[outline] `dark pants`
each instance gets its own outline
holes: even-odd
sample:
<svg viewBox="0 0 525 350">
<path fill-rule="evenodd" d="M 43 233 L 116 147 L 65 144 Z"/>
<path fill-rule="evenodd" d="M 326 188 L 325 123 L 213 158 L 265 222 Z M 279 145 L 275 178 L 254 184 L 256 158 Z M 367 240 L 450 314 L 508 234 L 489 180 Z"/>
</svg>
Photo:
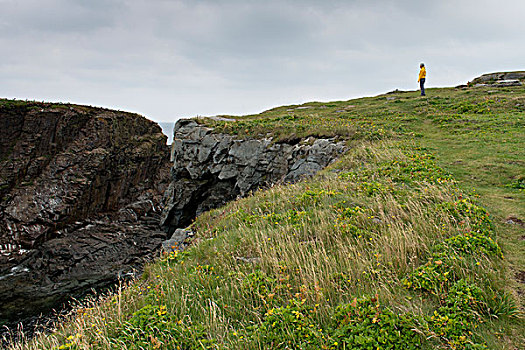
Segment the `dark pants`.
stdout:
<svg viewBox="0 0 525 350">
<path fill-rule="evenodd" d="M 421 92 L 421 96 L 425 96 L 425 87 L 424 89 L 425 78 L 421 78 L 423 79 L 420 79 L 420 86 Z"/>
</svg>

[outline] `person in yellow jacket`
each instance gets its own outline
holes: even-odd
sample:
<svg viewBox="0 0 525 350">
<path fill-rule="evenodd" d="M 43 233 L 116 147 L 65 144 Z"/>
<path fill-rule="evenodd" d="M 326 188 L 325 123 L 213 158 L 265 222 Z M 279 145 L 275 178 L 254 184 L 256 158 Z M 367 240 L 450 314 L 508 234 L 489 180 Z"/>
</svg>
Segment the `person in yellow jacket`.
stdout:
<svg viewBox="0 0 525 350">
<path fill-rule="evenodd" d="M 420 65 L 420 69 L 418 81 L 420 85 L 421 92 L 421 96 L 425 96 L 425 92 L 424 85 L 426 78 L 426 71 L 424 63 L 421 63 Z"/>
</svg>

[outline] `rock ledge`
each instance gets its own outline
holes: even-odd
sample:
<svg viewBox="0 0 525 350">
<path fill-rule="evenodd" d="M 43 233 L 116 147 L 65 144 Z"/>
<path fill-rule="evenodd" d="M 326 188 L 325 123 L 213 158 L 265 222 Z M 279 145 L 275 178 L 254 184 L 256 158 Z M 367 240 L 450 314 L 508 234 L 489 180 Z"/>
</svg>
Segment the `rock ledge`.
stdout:
<svg viewBox="0 0 525 350">
<path fill-rule="evenodd" d="M 241 140 L 227 134 L 215 133 L 212 128 L 200 125 L 195 120 L 183 119 L 175 124 L 171 158 L 174 162 L 171 173 L 171 182 L 165 195 L 164 208 L 160 221 L 172 233 L 175 229 L 189 225 L 195 217 L 208 210 L 218 207 L 239 196 L 244 196 L 259 188 L 282 182 L 295 182 L 301 178 L 313 175 L 339 157 L 346 149 L 344 143 L 331 139 L 321 139 L 309 138 L 292 145 L 285 143 L 275 143 L 270 139 L 253 139 Z"/>
</svg>

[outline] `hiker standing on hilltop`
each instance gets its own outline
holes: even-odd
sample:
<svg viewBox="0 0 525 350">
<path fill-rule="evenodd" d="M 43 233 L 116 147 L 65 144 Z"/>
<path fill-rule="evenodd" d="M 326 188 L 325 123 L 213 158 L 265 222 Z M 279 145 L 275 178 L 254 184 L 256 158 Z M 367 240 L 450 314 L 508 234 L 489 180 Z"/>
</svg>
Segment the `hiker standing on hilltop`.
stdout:
<svg viewBox="0 0 525 350">
<path fill-rule="evenodd" d="M 425 92 L 424 85 L 426 78 L 426 71 L 424 63 L 421 63 L 420 65 L 420 69 L 418 81 L 420 83 L 421 95 L 421 96 L 425 96 Z"/>
</svg>

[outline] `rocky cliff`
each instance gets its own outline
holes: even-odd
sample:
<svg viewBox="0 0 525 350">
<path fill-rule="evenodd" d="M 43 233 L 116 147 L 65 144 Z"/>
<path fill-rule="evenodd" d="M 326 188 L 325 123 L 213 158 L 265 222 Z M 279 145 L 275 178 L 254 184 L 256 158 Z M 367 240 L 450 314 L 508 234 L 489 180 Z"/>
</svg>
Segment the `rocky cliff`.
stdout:
<svg viewBox="0 0 525 350">
<path fill-rule="evenodd" d="M 172 179 L 165 196 L 165 204 L 160 222 L 172 233 L 176 228 L 186 226 L 199 214 L 213 208 L 218 207 L 239 196 L 244 196 L 256 189 L 282 182 L 294 182 L 304 177 L 313 175 L 342 154 L 345 150 L 344 143 L 331 139 L 315 138 L 311 137 L 303 140 L 296 140 L 292 143 L 275 142 L 271 139 L 239 139 L 234 136 L 215 132 L 212 128 L 201 125 L 195 120 L 180 120 L 175 124 L 172 152 L 173 167 L 171 173 Z"/>
<path fill-rule="evenodd" d="M 2 198 L 0 208 L 0 322 L 9 322 L 50 309 L 69 297 L 83 293 L 86 289 L 109 285 L 119 277 L 129 275 L 149 257 L 155 256 L 163 243 L 168 246 L 182 244 L 191 232 L 177 229 L 188 226 L 197 215 L 257 189 L 282 182 L 294 182 L 306 176 L 311 176 L 326 166 L 345 151 L 344 143 L 332 138 L 309 138 L 277 143 L 270 138 L 242 138 L 214 131 L 195 120 L 181 120 L 175 124 L 171 158 L 159 126 L 139 115 L 89 107 L 0 100 L 0 194 Z"/>
<path fill-rule="evenodd" d="M 113 281 L 118 277 L 132 272 L 133 268 L 155 252 L 166 234 L 158 229 L 160 209 L 159 204 L 169 170 L 169 149 L 158 125 L 139 115 L 83 106 L 0 100 L 0 253 L 0 323 L 16 320 L 35 313 L 44 312 L 69 296 L 81 293 L 87 288 L 102 286 Z"/>
</svg>

